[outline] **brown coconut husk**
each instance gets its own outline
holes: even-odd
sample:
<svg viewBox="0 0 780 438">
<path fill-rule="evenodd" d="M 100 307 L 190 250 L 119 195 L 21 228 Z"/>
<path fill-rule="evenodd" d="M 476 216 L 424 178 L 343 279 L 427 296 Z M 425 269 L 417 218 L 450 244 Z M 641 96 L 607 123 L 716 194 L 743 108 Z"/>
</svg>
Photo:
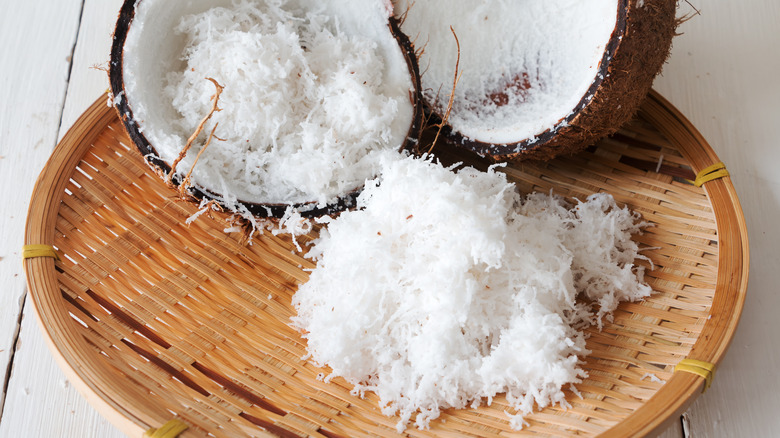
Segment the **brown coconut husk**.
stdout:
<svg viewBox="0 0 780 438">
<path fill-rule="evenodd" d="M 447 143 L 460 146 L 496 161 L 532 159 L 547 160 L 559 155 L 574 153 L 617 131 L 620 127 L 632 118 L 650 90 L 653 81 L 668 57 L 678 22 L 676 15 L 677 0 L 645 0 L 640 7 L 641 0 L 619 0 L 617 25 L 602 59 L 598 75 L 588 91 L 571 114 L 563 119 L 553 128 L 531 139 L 523 139 L 515 143 L 501 144 L 490 144 L 466 138 L 448 127 L 444 132 Z M 522 88 L 522 81 L 515 86 Z M 496 96 L 489 96 L 495 101 Z"/>
</svg>

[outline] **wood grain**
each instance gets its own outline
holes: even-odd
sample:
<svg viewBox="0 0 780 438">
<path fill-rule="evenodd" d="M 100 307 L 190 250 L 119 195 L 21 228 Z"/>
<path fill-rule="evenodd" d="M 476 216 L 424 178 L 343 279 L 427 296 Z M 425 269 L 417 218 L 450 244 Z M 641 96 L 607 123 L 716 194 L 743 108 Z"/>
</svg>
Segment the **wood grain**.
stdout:
<svg viewBox="0 0 780 438">
<path fill-rule="evenodd" d="M 777 230 L 777 222 L 780 217 L 780 178 L 777 167 L 780 162 L 780 122 L 780 83 L 777 78 L 780 67 L 780 35 L 777 24 L 780 20 L 780 4 L 771 1 L 751 0 L 737 3 L 712 0 L 691 2 L 702 12 L 679 27 L 683 34 L 674 41 L 673 54 L 655 87 L 682 111 L 704 135 L 728 168 L 744 210 L 751 243 L 750 285 L 743 316 L 729 351 L 717 372 L 713 386 L 694 403 L 688 412 L 692 430 L 697 437 L 777 436 L 780 425 L 780 378 L 776 375 L 780 365 L 780 320 L 777 316 L 780 302 L 777 286 L 780 282 L 780 234 Z M 682 10 L 690 11 L 686 4 Z"/>
<path fill-rule="evenodd" d="M 0 51 L 0 57 L 7 54 L 20 61 L 3 62 L 0 66 L 3 76 L 13 77 L 12 81 L 24 83 L 14 93 L 34 99 L 27 103 L 35 111 L 45 110 L 54 114 L 43 120 L 35 113 L 32 125 L 16 131 L 16 135 L 48 135 L 35 150 L 40 150 L 37 156 L 19 147 L 18 160 L 30 160 L 26 166 L 18 166 L 17 160 L 15 173 L 24 172 L 24 188 L 12 183 L 15 171 L 2 169 L 4 159 L 0 161 L 1 187 L 19 189 L 17 207 L 20 212 L 26 209 L 34 181 L 56 142 L 62 137 L 87 106 L 108 88 L 106 74 L 92 67 L 107 62 L 114 18 L 122 1 L 115 0 L 88 0 L 84 1 L 51 1 L 15 2 L 13 7 L 25 10 L 1 15 L 0 32 L 16 32 L 23 43 L 13 44 L 17 53 Z M 94 410 L 67 379 L 55 362 L 41 334 L 28 300 L 23 309 L 16 307 L 14 316 L 1 300 L 25 294 L 18 255 L 4 260 L 19 272 L 18 286 L 0 296 L 2 321 L 16 319 L 23 310 L 25 316 L 19 331 L 18 351 L 14 358 L 14 366 L 5 400 L 5 411 L 0 419 L 0 436 L 59 437 L 119 437 L 124 436 Z M 4 241 L 0 248 L 22 248 L 23 215 L 19 214 L 18 224 L 14 225 L 18 242 L 8 245 Z M 5 112 L 0 117 L 0 123 L 13 123 L 15 118 L 7 117 Z M 7 144 L 24 144 L 23 138 L 9 142 L 2 140 L 0 148 Z M 12 226 L 3 213 L 1 230 Z M 0 332 L 4 337 L 16 331 L 0 327 Z M 3 233 L 0 239 L 10 238 L 12 233 Z M 23 23 L 36 23 L 34 27 L 19 26 Z M 16 40 L 2 35 L 0 41 Z M 13 112 L 19 109 L 9 105 L 7 111 Z M 3 102 L 15 102 L 4 97 Z M 23 112 L 13 117 L 25 117 Z M 4 288 L 10 283 L 3 281 Z"/>
<path fill-rule="evenodd" d="M 64 1 L 49 5 L 43 14 L 40 1 L 4 2 L 0 22 L 0 41 L 4 42 L 0 54 L 0 185 L 4 199 L 0 206 L 0 288 L 0 376 L 6 376 L 16 337 L 25 293 L 25 286 L 20 259 L 26 208 L 36 178 L 56 143 L 60 117 L 65 96 L 70 59 L 77 32 L 81 5 L 80 1 Z M 18 26 L 21 21 L 28 26 Z"/>
</svg>

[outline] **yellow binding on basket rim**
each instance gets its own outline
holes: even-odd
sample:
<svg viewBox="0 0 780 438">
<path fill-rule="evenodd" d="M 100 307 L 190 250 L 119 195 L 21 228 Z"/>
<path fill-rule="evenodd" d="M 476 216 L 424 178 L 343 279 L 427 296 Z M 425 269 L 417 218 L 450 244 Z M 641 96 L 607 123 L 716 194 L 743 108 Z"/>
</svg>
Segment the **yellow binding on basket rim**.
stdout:
<svg viewBox="0 0 780 438">
<path fill-rule="evenodd" d="M 41 257 L 46 257 L 53 258 L 58 261 L 60 261 L 60 258 L 56 250 L 53 246 L 49 245 L 41 244 L 32 244 L 28 245 L 23 245 L 22 258 L 27 259 Z"/>
<path fill-rule="evenodd" d="M 698 187 L 701 187 L 704 183 L 730 175 L 723 162 L 718 162 L 701 170 L 693 181 L 689 180 L 688 181 Z"/>
<path fill-rule="evenodd" d="M 680 361 L 675 367 L 675 371 L 681 371 L 695 374 L 705 378 L 705 384 L 702 391 L 703 393 L 711 386 L 713 379 L 716 367 L 714 364 L 708 362 L 692 359 L 687 359 L 687 358 Z"/>
<path fill-rule="evenodd" d="M 174 418 L 159 428 L 151 428 L 146 431 L 144 435 L 145 437 L 154 438 L 176 438 L 183 432 L 188 429 L 189 426 L 181 420 Z"/>
</svg>

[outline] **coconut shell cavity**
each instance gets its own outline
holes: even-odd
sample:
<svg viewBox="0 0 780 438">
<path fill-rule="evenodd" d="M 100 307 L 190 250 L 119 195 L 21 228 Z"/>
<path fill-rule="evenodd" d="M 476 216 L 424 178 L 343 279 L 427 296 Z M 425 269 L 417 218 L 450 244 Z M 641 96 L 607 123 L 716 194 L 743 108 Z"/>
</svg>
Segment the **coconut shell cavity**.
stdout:
<svg viewBox="0 0 780 438">
<path fill-rule="evenodd" d="M 556 0 L 464 0 L 426 1 L 397 0 L 396 12 L 404 18 L 402 27 L 422 54 L 419 60 L 425 103 L 436 118 L 445 119 L 459 55 L 459 77 L 444 133 L 449 141 L 496 160 L 532 158 L 545 159 L 579 150 L 616 130 L 633 116 L 667 57 L 675 30 L 676 0 L 602 0 L 580 1 Z M 453 32 L 459 40 L 459 52 Z"/>
<path fill-rule="evenodd" d="M 130 136 L 148 162 L 173 185 L 186 185 L 185 196 L 203 201 L 214 200 L 230 210 L 246 215 L 281 217 L 290 206 L 307 216 L 314 216 L 347 207 L 365 181 L 377 175 L 380 155 L 396 153 L 415 141 L 421 119 L 416 64 L 407 38 L 399 31 L 390 6 L 385 1 L 345 0 L 322 2 L 311 0 L 197 0 L 179 3 L 161 0 L 125 0 L 115 31 L 110 70 L 111 86 L 115 105 Z M 197 134 L 188 151 L 182 155 L 189 138 Z"/>
</svg>

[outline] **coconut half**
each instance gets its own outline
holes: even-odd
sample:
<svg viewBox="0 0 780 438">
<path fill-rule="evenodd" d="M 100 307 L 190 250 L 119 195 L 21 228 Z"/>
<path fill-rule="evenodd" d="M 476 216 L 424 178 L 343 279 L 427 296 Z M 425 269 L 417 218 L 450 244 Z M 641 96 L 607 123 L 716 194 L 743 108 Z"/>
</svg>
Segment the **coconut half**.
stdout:
<svg viewBox="0 0 780 438">
<path fill-rule="evenodd" d="M 396 0 L 396 11 L 403 18 L 402 29 L 423 52 L 419 60 L 424 99 L 431 112 L 442 120 L 446 115 L 459 53 L 453 31 L 460 43 L 459 75 L 445 133 L 449 141 L 496 160 L 531 158 L 547 159 L 563 153 L 576 151 L 615 131 L 633 116 L 667 57 L 675 30 L 676 0 Z"/>
<path fill-rule="evenodd" d="M 114 103 L 128 133 L 149 164 L 167 178 L 173 164 L 176 171 L 171 183 L 178 186 L 191 169 L 192 173 L 186 195 L 202 201 L 215 200 L 228 209 L 245 215 L 281 217 L 290 206 L 309 217 L 334 212 L 350 205 L 365 181 L 379 173 L 379 155 L 397 152 L 415 143 L 422 118 L 417 66 L 410 42 L 400 31 L 389 2 L 382 0 L 194 0 L 183 2 L 164 0 L 126 0 L 122 7 L 114 35 L 109 74 Z M 217 93 L 212 79 L 225 88 L 218 96 L 218 111 L 213 113 L 180 163 L 176 159 L 214 104 Z"/>
</svg>

